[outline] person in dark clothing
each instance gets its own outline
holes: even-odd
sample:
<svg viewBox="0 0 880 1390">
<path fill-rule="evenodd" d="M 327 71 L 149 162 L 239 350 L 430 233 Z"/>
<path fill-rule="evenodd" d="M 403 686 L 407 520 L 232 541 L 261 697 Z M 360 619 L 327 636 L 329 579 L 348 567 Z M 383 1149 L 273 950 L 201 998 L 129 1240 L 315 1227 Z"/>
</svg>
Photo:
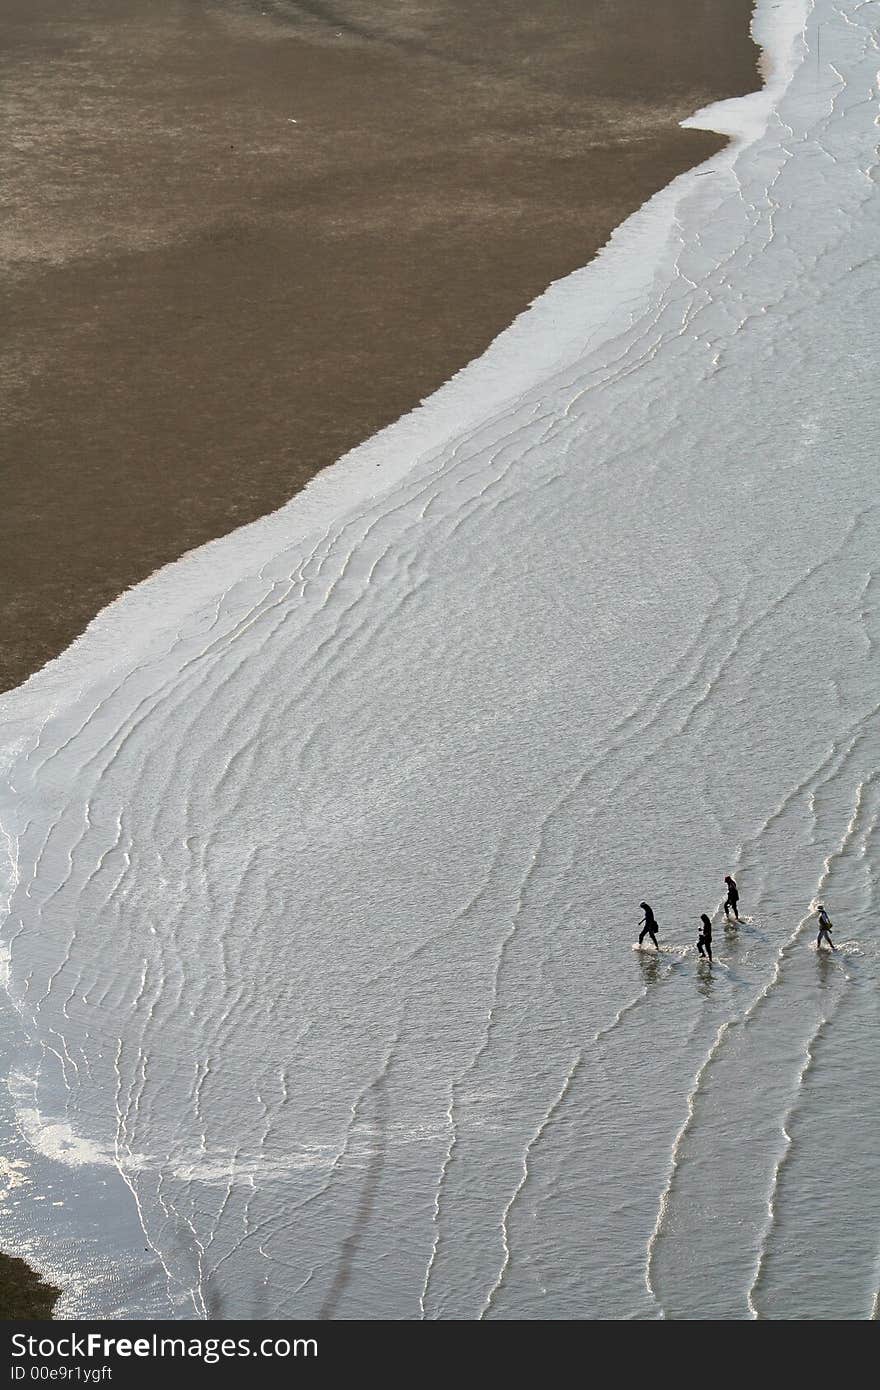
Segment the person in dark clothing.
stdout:
<svg viewBox="0 0 880 1390">
<path fill-rule="evenodd" d="M 819 930 L 817 938 L 817 950 L 822 948 L 823 937 L 832 951 L 836 950 L 830 935 L 833 926 L 823 905 L 819 905 L 818 910 L 818 916 Z"/>
<path fill-rule="evenodd" d="M 650 936 L 656 950 L 659 950 L 656 933 L 658 929 L 658 926 L 651 907 L 645 902 L 641 902 L 640 905 L 645 915 L 639 925 L 643 927 L 638 939 L 640 946 L 646 934 Z"/>
<path fill-rule="evenodd" d="M 701 915 L 701 929 L 696 946 L 701 957 L 707 957 L 711 965 L 712 962 L 712 951 L 711 947 L 712 935 L 712 926 L 709 918 L 705 913 Z"/>
<path fill-rule="evenodd" d="M 727 896 L 724 906 L 725 917 L 729 920 L 731 912 L 738 923 L 740 920 L 738 913 L 738 889 L 735 880 L 729 875 L 724 877 L 724 881 L 727 886 Z"/>
</svg>

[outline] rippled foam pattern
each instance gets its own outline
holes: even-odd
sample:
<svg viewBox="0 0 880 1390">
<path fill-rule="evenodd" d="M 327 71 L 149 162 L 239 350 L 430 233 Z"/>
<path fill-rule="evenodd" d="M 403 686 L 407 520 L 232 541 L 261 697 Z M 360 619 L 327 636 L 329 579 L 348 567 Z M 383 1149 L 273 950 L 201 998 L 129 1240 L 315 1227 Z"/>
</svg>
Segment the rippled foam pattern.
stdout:
<svg viewBox="0 0 880 1390">
<path fill-rule="evenodd" d="M 880 1244 L 877 941 L 878 355 L 878 3 L 759 6 L 755 29 L 775 62 L 768 90 L 699 117 L 741 138 L 707 166 L 679 180 L 626 225 L 597 264 L 562 283 L 425 409 L 367 445 L 275 517 L 196 554 L 119 600 L 61 660 L 3 701 L 5 926 L 13 1065 L 6 1116 L 22 1136 L 5 1191 L 30 1256 L 66 1278 L 66 1313 L 359 1317 L 876 1317 Z M 662 952 L 631 952 L 643 897 L 659 917 Z M 745 923 L 726 932 L 719 910 L 725 872 L 739 877 Z M 816 953 L 813 906 L 824 899 L 835 923 L 838 954 Z M 694 947 L 700 911 L 715 913 L 714 969 L 699 963 Z"/>
</svg>

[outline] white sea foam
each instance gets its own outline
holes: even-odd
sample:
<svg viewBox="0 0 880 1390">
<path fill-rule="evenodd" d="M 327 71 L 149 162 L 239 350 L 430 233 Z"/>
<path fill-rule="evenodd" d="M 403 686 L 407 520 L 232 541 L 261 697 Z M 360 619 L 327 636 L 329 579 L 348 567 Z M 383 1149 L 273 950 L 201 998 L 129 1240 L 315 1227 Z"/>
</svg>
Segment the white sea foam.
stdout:
<svg viewBox="0 0 880 1390">
<path fill-rule="evenodd" d="M 92 1275 L 70 1285 L 65 1312 L 198 1316 L 803 1316 L 821 1287 L 825 1313 L 861 1318 L 874 1303 L 880 1205 L 862 1182 L 859 1219 L 868 1234 L 829 1288 L 827 1265 L 851 1219 L 849 1188 L 823 1188 L 824 1218 L 798 1195 L 835 1137 L 821 1118 L 858 1093 L 875 1046 L 876 648 L 876 256 L 878 4 L 761 4 L 754 29 L 771 54 L 765 91 L 697 113 L 692 122 L 733 134 L 733 145 L 650 200 L 591 266 L 552 287 L 486 353 L 416 411 L 348 456 L 281 511 L 172 565 L 106 609 L 66 654 L 0 703 L 2 865 L 9 1045 L 23 1051 L 8 1099 L 34 1179 L 78 1184 L 62 1273 L 69 1280 L 89 1192 L 111 1183 L 119 1214 Z M 748 926 L 716 933 L 714 970 L 697 963 L 691 946 L 729 871 L 738 874 Z M 861 956 L 845 965 L 809 952 L 804 922 L 818 891 Z M 861 1164 L 877 1138 L 871 1106 L 852 1106 L 845 1128 Z M 629 952 L 645 896 L 660 920 L 661 952 Z M 109 1256 L 138 1272 L 122 1297 Z M 35 1257 L 51 1269 L 54 1234 L 46 1224 Z M 814 1256 L 793 1261 L 803 1231 Z"/>
</svg>

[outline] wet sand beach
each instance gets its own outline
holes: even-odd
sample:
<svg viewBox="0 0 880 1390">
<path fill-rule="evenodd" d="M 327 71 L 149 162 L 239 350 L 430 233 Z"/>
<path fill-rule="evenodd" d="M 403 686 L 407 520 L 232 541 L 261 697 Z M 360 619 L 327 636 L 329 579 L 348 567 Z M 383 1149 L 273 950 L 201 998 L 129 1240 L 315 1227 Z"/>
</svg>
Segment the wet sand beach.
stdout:
<svg viewBox="0 0 880 1390">
<path fill-rule="evenodd" d="M 470 4 L 465 0 L 389 7 L 367 0 L 321 4 L 196 0 L 8 0 L 0 16 L 0 92 L 6 136 L 0 156 L 5 205 L 0 244 L 3 319 L 0 442 L 6 522 L 0 565 L 1 687 L 13 687 L 65 647 L 116 594 L 185 551 L 279 507 L 317 471 L 418 402 L 483 349 L 549 282 L 586 263 L 620 222 L 657 189 L 720 146 L 717 137 L 676 125 L 696 107 L 758 86 L 748 0 L 639 0 Z"/>
<path fill-rule="evenodd" d="M 37 1320 L 49 1320 L 52 1316 L 52 1310 L 59 1295 L 59 1290 L 46 1282 L 22 1260 L 0 1253 L 0 1320 L 32 1319 Z"/>
</svg>

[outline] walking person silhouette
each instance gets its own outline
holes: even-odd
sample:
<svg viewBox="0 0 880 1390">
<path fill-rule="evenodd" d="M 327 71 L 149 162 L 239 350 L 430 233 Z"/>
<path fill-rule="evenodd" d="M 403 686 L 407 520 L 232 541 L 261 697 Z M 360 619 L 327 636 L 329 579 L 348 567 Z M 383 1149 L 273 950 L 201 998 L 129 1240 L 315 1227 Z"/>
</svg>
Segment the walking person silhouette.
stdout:
<svg viewBox="0 0 880 1390">
<path fill-rule="evenodd" d="M 739 895 L 736 883 L 732 876 L 728 875 L 724 877 L 724 881 L 727 886 L 727 897 L 724 904 L 725 917 L 729 920 L 731 912 L 738 923 L 740 921 L 738 910 L 738 903 Z"/>
<path fill-rule="evenodd" d="M 832 951 L 836 951 L 830 935 L 833 925 L 824 907 L 825 906 L 819 905 L 818 910 L 818 918 L 819 930 L 817 938 L 817 950 L 822 948 L 823 938 Z"/>
<path fill-rule="evenodd" d="M 656 934 L 658 927 L 653 911 L 647 903 L 641 901 L 640 906 L 645 914 L 640 925 L 644 926 L 638 938 L 639 945 L 641 945 L 645 936 L 649 935 L 654 945 L 656 951 L 659 947 Z"/>
<path fill-rule="evenodd" d="M 697 948 L 700 956 L 708 959 L 711 965 L 713 959 L 711 946 L 712 936 L 712 926 L 709 918 L 704 912 L 700 919 L 702 924 L 700 934 L 697 941 Z"/>
</svg>

